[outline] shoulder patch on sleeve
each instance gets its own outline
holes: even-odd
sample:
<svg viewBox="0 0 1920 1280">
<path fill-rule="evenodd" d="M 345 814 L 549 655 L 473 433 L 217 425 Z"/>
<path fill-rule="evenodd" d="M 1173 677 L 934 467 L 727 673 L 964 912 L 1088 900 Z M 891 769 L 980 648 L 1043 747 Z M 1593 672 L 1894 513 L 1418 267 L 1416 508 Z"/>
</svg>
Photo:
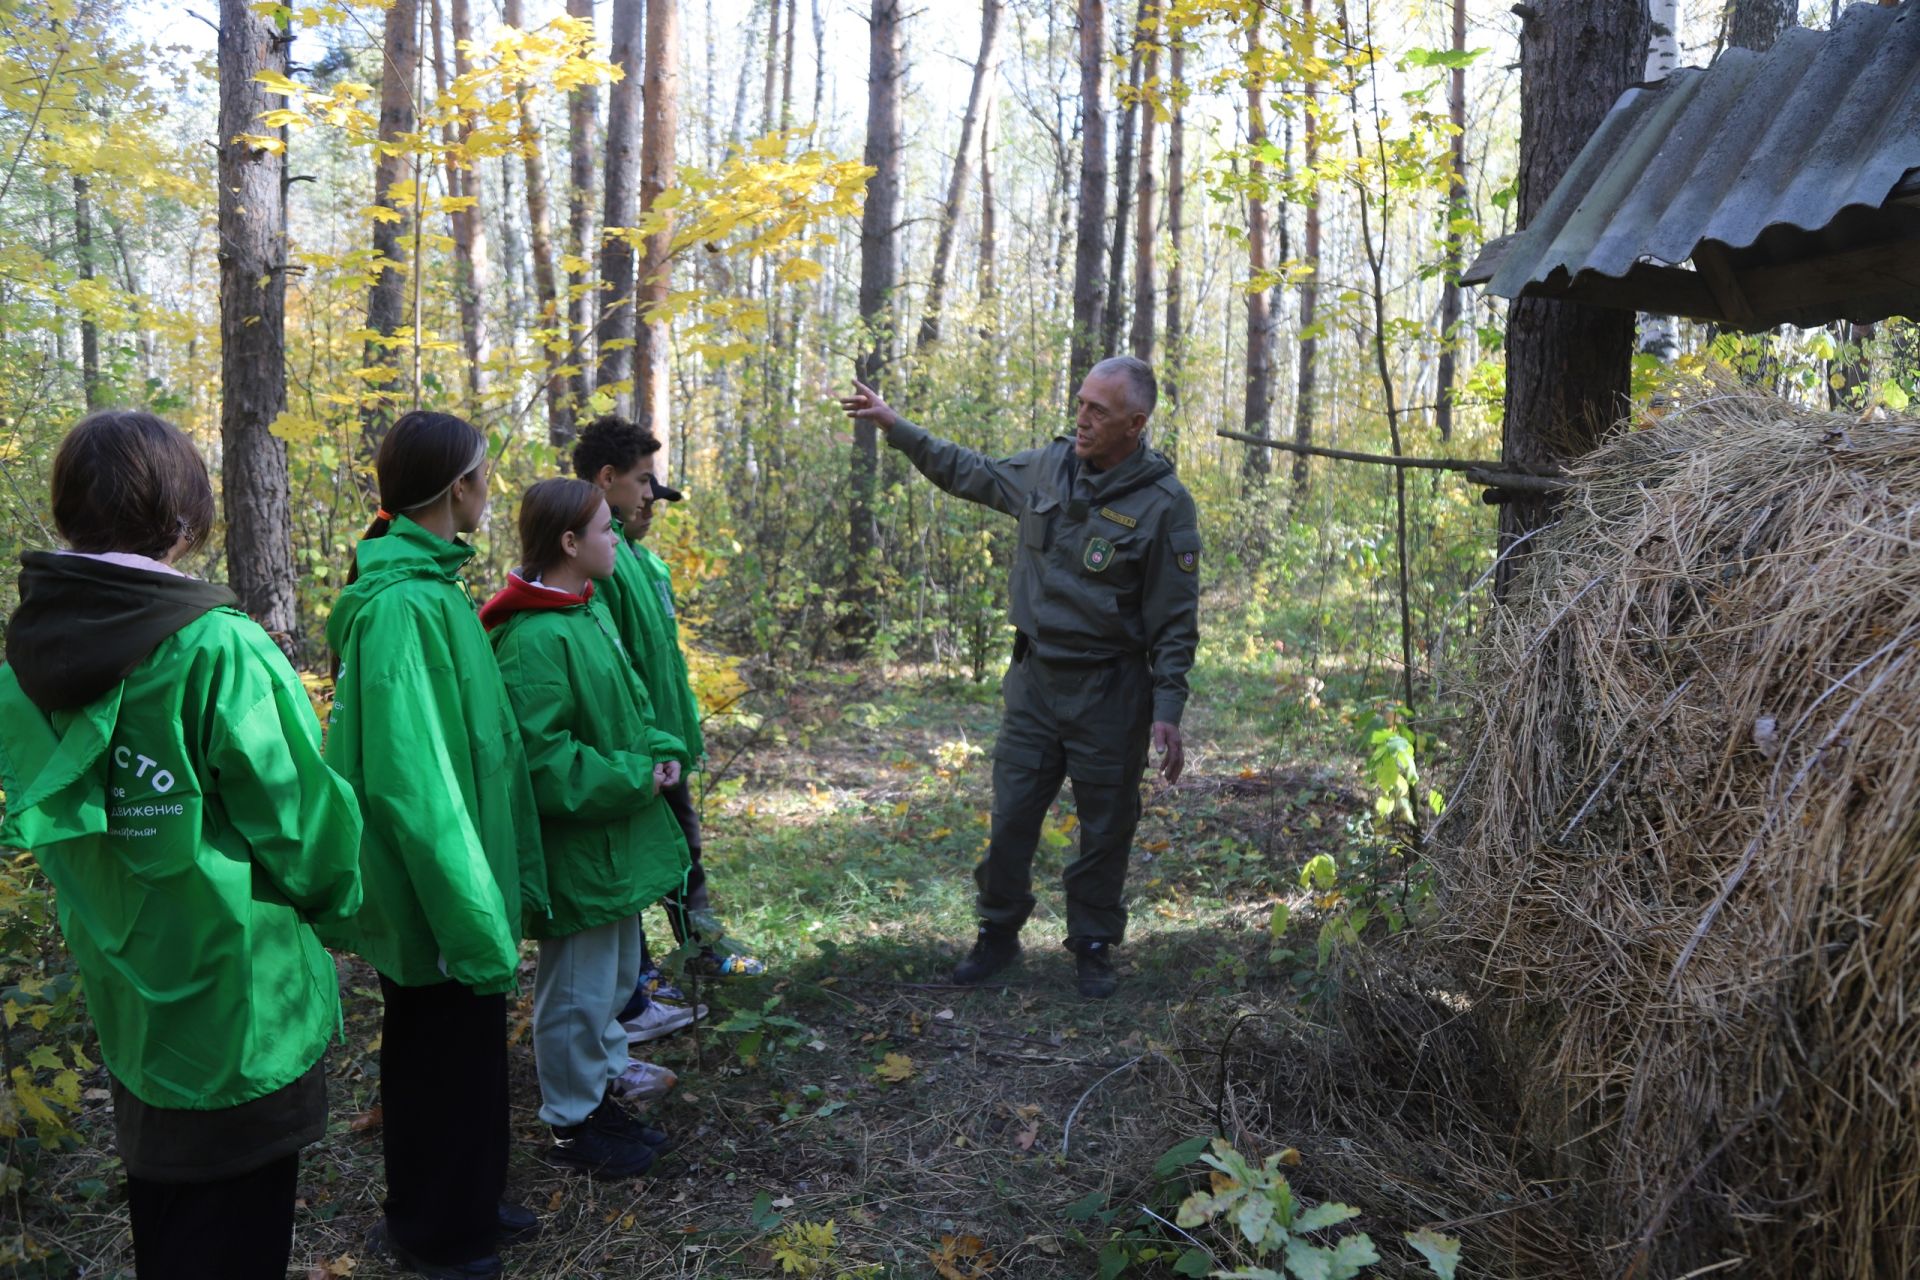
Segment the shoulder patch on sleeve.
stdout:
<svg viewBox="0 0 1920 1280">
<path fill-rule="evenodd" d="M 1201 539 L 1197 529 L 1182 529 L 1172 531 L 1169 535 L 1169 544 L 1175 563 L 1183 572 L 1192 573 L 1197 572 L 1201 543 Z"/>
</svg>

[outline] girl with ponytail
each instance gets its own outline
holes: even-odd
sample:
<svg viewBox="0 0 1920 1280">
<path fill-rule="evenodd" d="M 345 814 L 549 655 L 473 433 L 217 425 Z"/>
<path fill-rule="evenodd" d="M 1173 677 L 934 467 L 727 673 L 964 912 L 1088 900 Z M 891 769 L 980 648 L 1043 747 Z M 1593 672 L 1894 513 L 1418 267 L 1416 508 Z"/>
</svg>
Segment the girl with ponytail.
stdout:
<svg viewBox="0 0 1920 1280">
<path fill-rule="evenodd" d="M 366 901 L 357 915 L 325 936 L 365 957 L 378 973 L 384 997 L 381 1076 L 387 1185 L 384 1218 L 368 1245 L 414 1271 L 434 1277 L 486 1277 L 501 1274 L 500 1247 L 537 1234 L 539 1224 L 527 1210 L 503 1202 L 508 1146 L 506 995 L 514 989 L 524 917 L 546 913 L 544 865 L 526 758 L 494 657 L 459 574 L 474 551 L 460 536 L 476 529 L 487 508 L 487 441 L 475 427 L 454 415 L 415 411 L 392 424 L 375 458 L 380 508 L 357 548 L 352 573 L 327 622 L 338 675 L 325 758 L 354 786 L 365 821 L 360 863 Z"/>
</svg>

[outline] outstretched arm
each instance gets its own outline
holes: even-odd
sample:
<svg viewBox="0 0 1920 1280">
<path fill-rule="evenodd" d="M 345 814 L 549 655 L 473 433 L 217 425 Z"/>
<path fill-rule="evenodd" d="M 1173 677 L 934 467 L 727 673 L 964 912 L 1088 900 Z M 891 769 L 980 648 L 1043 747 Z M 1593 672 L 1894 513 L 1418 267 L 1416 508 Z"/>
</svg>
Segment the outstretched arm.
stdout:
<svg viewBox="0 0 1920 1280">
<path fill-rule="evenodd" d="M 997 460 L 960 445 L 936 437 L 902 417 L 873 389 L 855 380 L 853 393 L 839 398 L 840 407 L 854 420 L 871 422 L 885 431 L 888 445 L 903 452 L 920 472 L 942 489 L 958 497 L 986 505 L 1007 514 L 1017 514 L 1031 483 L 1032 464 L 1041 451 L 1031 450 Z"/>
</svg>

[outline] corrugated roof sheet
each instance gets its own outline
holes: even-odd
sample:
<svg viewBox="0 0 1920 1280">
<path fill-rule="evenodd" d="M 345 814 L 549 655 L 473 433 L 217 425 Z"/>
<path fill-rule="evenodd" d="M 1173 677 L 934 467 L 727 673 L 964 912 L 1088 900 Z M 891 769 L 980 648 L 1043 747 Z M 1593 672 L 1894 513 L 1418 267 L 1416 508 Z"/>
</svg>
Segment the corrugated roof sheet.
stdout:
<svg viewBox="0 0 1920 1280">
<path fill-rule="evenodd" d="M 1704 241 L 1728 247 L 1737 266 L 1763 266 L 1800 256 L 1908 238 L 1920 231 L 1920 211 L 1891 207 L 1885 220 L 1849 215 L 1841 229 L 1812 240 L 1796 232 L 1820 233 L 1853 206 L 1879 210 L 1908 171 L 1920 166 L 1920 2 L 1894 8 L 1862 3 L 1848 8 L 1832 31 L 1791 30 L 1766 54 L 1729 48 L 1707 68 L 1682 68 L 1659 83 L 1634 87 L 1621 96 L 1531 225 L 1510 240 L 1491 277 L 1491 292 L 1515 298 L 1531 285 L 1578 283 L 1582 276 L 1626 277 L 1639 263 L 1674 265 L 1692 258 Z"/>
</svg>

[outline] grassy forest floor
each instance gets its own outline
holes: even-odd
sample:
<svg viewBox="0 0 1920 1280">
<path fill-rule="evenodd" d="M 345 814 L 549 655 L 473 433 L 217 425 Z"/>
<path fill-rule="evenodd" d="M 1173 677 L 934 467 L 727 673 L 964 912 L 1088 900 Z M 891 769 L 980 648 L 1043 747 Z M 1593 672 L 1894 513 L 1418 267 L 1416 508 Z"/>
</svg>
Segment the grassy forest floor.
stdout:
<svg viewBox="0 0 1920 1280">
<path fill-rule="evenodd" d="M 970 870 L 985 841 L 997 688 L 907 668 L 818 669 L 764 700 L 761 718 L 723 728 L 710 745 L 720 781 L 706 793 L 709 868 L 718 914 L 772 963 L 767 979 L 704 984 L 707 1028 L 647 1047 L 682 1083 L 655 1113 L 680 1146 L 641 1182 L 596 1181 L 544 1163 L 525 995 L 513 1011 L 514 1139 L 509 1191 L 546 1217 L 545 1236 L 508 1254 L 508 1274 L 529 1277 L 1062 1277 L 1166 1274 L 1194 1246 L 1144 1212 L 1168 1217 L 1205 1168 L 1176 1169 L 1161 1156 L 1220 1127 L 1256 1158 L 1296 1141 L 1306 1159 L 1294 1182 L 1313 1195 L 1315 1151 L 1306 1138 L 1274 1139 L 1274 1107 L 1251 1119 L 1239 1107 L 1294 1069 L 1270 1038 L 1246 1032 L 1236 1044 L 1236 1088 L 1225 1088 L 1232 1033 L 1246 1020 L 1293 1019 L 1304 1011 L 1294 962 L 1274 959 L 1268 923 L 1311 854 L 1338 847 L 1346 819 L 1364 806 L 1352 750 L 1280 686 L 1274 662 L 1211 656 L 1196 674 L 1186 777 L 1150 793 L 1129 879 L 1133 911 L 1118 997 L 1103 1003 L 1078 999 L 1062 931 L 1058 873 L 1075 840 L 1070 795 L 1050 817 L 1035 873 L 1041 906 L 1025 935 L 1027 954 L 1002 985 L 970 990 L 944 984 L 971 935 Z M 295 1274 L 384 1278 L 392 1272 L 363 1248 L 383 1190 L 376 1116 L 378 993 L 373 973 L 355 958 L 341 960 L 348 1043 L 330 1057 L 332 1120 L 327 1140 L 303 1157 Z M 27 1224 L 93 1277 L 132 1274 L 126 1218 L 102 1090 L 79 1121 L 80 1148 L 42 1161 L 39 1177 L 61 1219 Z M 1378 1274 L 1414 1274 L 1399 1229 L 1454 1219 L 1523 1194 L 1523 1187 L 1465 1188 L 1447 1205 L 1400 1188 L 1460 1180 L 1446 1170 L 1363 1172 L 1392 1203 L 1370 1225 L 1388 1262 Z M 1196 1237 L 1230 1265 L 1210 1227 Z M 1451 1141 L 1438 1120 L 1423 1123 L 1439 1145 Z M 666 940 L 665 919 L 653 911 L 649 935 Z"/>
</svg>

